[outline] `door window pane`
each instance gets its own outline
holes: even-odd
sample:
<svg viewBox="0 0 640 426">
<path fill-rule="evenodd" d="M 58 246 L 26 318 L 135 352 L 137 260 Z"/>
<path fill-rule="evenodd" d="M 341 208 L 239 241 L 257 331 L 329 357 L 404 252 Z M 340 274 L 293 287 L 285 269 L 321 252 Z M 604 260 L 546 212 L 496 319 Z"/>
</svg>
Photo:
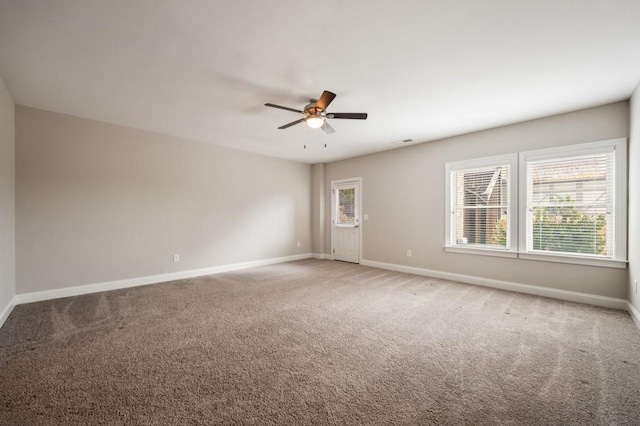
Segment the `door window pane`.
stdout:
<svg viewBox="0 0 640 426">
<path fill-rule="evenodd" d="M 356 225 L 355 198 L 355 188 L 351 187 L 352 188 L 343 188 L 337 190 L 337 206 L 336 223 L 339 225 Z"/>
</svg>

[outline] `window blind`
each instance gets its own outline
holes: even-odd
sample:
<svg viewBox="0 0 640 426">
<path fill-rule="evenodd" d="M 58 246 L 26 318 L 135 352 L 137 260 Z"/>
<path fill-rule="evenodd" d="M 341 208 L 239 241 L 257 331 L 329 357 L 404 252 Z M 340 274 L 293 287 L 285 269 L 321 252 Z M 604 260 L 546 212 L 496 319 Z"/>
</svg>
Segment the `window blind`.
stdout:
<svg viewBox="0 0 640 426">
<path fill-rule="evenodd" d="M 451 171 L 452 221 L 452 238 L 451 245 L 460 245 L 487 246 L 497 248 L 507 248 L 509 244 L 509 180 L 510 168 L 508 164 L 464 169 Z"/>
<path fill-rule="evenodd" d="M 613 258 L 614 212 L 614 180 L 615 152 L 611 149 L 603 152 L 560 158 L 543 159 L 534 161 L 528 161 L 526 165 L 527 205 L 527 252 L 548 252 Z"/>
<path fill-rule="evenodd" d="M 337 190 L 337 201 L 336 206 L 337 210 L 336 215 L 336 224 L 341 225 L 356 225 L 355 198 L 355 187 L 350 187 L 348 188 L 341 188 Z"/>
</svg>

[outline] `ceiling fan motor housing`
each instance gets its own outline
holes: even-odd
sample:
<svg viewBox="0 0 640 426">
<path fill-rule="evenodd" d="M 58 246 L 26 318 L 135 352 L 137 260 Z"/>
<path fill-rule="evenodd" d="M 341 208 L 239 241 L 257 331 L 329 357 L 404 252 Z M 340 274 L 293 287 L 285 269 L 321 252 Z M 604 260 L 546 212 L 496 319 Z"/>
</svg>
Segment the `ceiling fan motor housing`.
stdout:
<svg viewBox="0 0 640 426">
<path fill-rule="evenodd" d="M 307 104 L 304 108 L 304 110 L 305 114 L 310 115 L 321 116 L 323 112 L 321 108 L 317 106 L 317 100 L 313 99 L 311 99 L 309 104 Z"/>
</svg>

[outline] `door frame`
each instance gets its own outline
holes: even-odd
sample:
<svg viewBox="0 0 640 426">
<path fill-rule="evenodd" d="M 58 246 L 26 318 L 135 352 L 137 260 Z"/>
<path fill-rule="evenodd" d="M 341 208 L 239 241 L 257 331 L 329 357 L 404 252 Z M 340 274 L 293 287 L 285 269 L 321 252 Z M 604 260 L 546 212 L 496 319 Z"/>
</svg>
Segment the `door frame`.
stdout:
<svg viewBox="0 0 640 426">
<path fill-rule="evenodd" d="M 363 183 L 363 179 L 360 175 L 360 177 L 349 178 L 334 180 L 331 181 L 330 195 L 331 199 L 331 207 L 330 222 L 331 248 L 330 246 L 331 253 L 330 258 L 334 261 L 334 240 L 335 242 L 334 230 L 336 207 L 336 202 L 334 194 L 335 185 L 350 183 L 357 183 L 356 200 L 358 208 L 357 207 L 358 232 L 357 230 L 358 238 L 358 264 L 362 263 L 363 257 L 362 249 L 363 247 L 363 222 L 362 218 L 363 214 L 362 201 Z"/>
</svg>

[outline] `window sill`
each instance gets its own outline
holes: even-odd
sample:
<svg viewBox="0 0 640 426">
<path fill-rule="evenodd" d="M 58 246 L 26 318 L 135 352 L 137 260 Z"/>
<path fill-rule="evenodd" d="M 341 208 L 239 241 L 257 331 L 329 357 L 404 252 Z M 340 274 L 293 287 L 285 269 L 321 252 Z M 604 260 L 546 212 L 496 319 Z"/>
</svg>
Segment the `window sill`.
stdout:
<svg viewBox="0 0 640 426">
<path fill-rule="evenodd" d="M 498 257 L 517 258 L 518 254 L 519 253 L 510 251 L 480 247 L 472 247 L 450 246 L 444 246 L 445 251 L 455 253 L 492 256 Z"/>
<path fill-rule="evenodd" d="M 582 265 L 626 269 L 628 261 L 615 260 L 613 259 L 591 258 L 553 254 L 533 253 L 520 253 L 518 257 L 521 259 L 539 261 L 576 264 Z"/>
<path fill-rule="evenodd" d="M 605 267 L 623 269 L 627 268 L 627 261 L 616 260 L 612 259 L 592 258 L 554 254 L 536 253 L 522 253 L 497 249 L 475 247 L 443 246 L 446 252 L 465 254 L 512 258 L 517 258 L 527 260 L 584 265 L 588 266 Z"/>
</svg>

